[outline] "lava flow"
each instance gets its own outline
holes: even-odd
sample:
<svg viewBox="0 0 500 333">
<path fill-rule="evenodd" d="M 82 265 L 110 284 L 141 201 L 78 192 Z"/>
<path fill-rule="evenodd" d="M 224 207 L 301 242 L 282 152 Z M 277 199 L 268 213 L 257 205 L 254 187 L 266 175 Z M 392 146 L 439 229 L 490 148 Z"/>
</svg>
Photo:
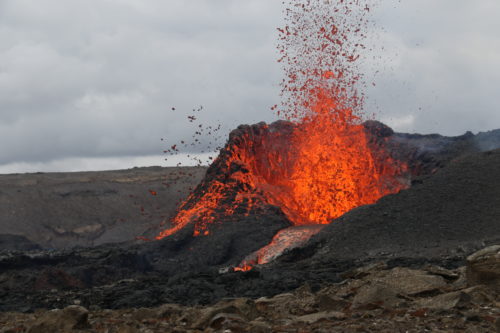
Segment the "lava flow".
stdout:
<svg viewBox="0 0 500 333">
<path fill-rule="evenodd" d="M 356 64 L 364 48 L 363 41 L 368 24 L 368 1 L 344 1 L 305 0 L 291 2 L 285 12 L 286 26 L 279 30 L 278 48 L 286 77 L 282 83 L 282 107 L 272 107 L 284 120 L 270 125 L 262 124 L 240 128 L 231 134 L 229 141 L 209 170 L 206 179 L 182 205 L 172 221 L 173 227 L 162 232 L 157 238 L 168 236 L 193 223 L 195 236 L 209 234 L 211 225 L 235 214 L 246 215 L 264 205 L 278 206 L 294 226 L 326 224 L 356 207 L 373 203 L 385 195 L 397 192 L 407 186 L 398 177 L 406 171 L 406 165 L 393 159 L 380 145 L 374 144 L 363 123 L 363 95 L 359 93 L 362 80 Z M 238 269 L 245 270 L 251 264 L 268 262 L 278 248 L 282 251 L 283 245 L 295 242 L 289 238 L 306 240 L 320 229 L 319 227 L 287 233 L 285 238 L 276 236 L 271 245 L 263 249 Z"/>
</svg>

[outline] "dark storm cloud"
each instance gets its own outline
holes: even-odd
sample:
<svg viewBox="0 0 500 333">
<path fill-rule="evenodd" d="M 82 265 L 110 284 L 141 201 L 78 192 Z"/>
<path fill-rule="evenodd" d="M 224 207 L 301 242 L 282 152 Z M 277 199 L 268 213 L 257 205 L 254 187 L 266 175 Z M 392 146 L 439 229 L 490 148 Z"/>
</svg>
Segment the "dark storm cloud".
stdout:
<svg viewBox="0 0 500 333">
<path fill-rule="evenodd" d="M 12 171 L 23 162 L 38 166 L 46 162 L 57 170 L 57 160 L 70 159 L 77 164 L 77 159 L 108 158 L 159 154 L 165 148 L 159 138 L 174 142 L 191 136 L 193 128 L 186 118 L 191 109 L 203 104 L 204 112 L 197 116 L 205 124 L 224 123 L 227 130 L 239 124 L 274 119 L 269 107 L 279 102 L 280 67 L 275 60 L 276 27 L 281 25 L 281 1 L 267 0 L 167 0 L 0 0 L 0 143 L 0 164 L 14 165 Z M 498 39 L 500 4 L 497 0 L 470 1 L 458 0 L 384 1 L 374 12 L 379 27 L 375 59 L 367 62 L 367 71 L 380 71 L 375 77 L 377 85 L 369 90 L 367 108 L 379 111 L 380 117 L 398 130 L 458 134 L 468 130 L 477 131 L 500 127 L 500 113 L 495 99 L 500 80 L 500 47 Z"/>
</svg>

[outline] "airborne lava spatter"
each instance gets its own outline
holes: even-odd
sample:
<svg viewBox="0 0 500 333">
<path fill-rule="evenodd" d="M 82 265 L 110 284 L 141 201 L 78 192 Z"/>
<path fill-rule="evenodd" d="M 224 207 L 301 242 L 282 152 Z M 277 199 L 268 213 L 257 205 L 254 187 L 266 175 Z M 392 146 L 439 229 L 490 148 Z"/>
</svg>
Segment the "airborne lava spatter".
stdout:
<svg viewBox="0 0 500 333">
<path fill-rule="evenodd" d="M 282 106 L 276 113 L 289 121 L 288 125 L 278 126 L 279 130 L 264 126 L 257 135 L 251 137 L 247 134 L 225 147 L 215 164 L 223 161 L 227 176 L 202 185 L 203 190 L 185 201 L 173 221 L 173 227 L 161 233 L 157 239 L 173 234 L 191 222 L 195 223 L 195 235 L 209 234 L 209 226 L 224 216 L 230 216 L 237 210 L 242 214 L 247 214 L 262 202 L 280 207 L 293 225 L 326 224 L 355 207 L 373 203 L 383 196 L 397 192 L 407 186 L 397 180 L 397 176 L 405 171 L 405 165 L 396 162 L 383 149 L 371 144 L 362 122 L 363 95 L 359 93 L 362 83 L 357 63 L 364 48 L 363 41 L 369 22 L 367 15 L 369 11 L 368 0 L 346 1 L 303 0 L 291 2 L 285 12 L 287 25 L 279 31 L 278 48 L 286 77 L 282 83 Z M 237 194 L 227 194 L 237 188 Z"/>
</svg>

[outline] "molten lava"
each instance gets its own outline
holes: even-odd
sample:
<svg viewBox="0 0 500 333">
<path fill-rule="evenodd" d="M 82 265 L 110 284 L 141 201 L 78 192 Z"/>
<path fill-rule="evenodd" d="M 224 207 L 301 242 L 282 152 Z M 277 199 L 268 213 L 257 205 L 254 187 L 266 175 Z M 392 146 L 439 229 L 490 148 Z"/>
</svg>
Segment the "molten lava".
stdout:
<svg viewBox="0 0 500 333">
<path fill-rule="evenodd" d="M 272 175 L 260 173 L 262 160 L 257 156 L 252 156 L 245 161 L 259 180 L 255 182 L 261 187 L 268 202 L 281 208 L 294 225 L 326 224 L 350 210 L 359 206 L 373 203 L 383 196 L 400 190 L 404 186 L 393 177 L 402 171 L 402 167 L 398 165 L 382 150 L 370 145 L 365 128 L 349 108 L 342 107 L 330 93 L 323 89 L 317 89 L 311 99 L 311 114 L 303 119 L 295 126 L 287 149 L 274 155 L 283 162 Z"/>
<path fill-rule="evenodd" d="M 285 12 L 288 25 L 281 29 L 278 48 L 286 76 L 282 84 L 283 104 L 278 113 L 288 121 L 270 125 L 262 125 L 240 133 L 238 137 L 233 136 L 214 163 L 219 169 L 219 176 L 209 176 L 183 204 L 172 221 L 173 227 L 162 232 L 157 238 L 168 236 L 194 222 L 194 236 L 209 234 L 211 225 L 237 212 L 244 215 L 263 204 L 278 206 L 295 226 L 328 224 L 338 217 L 356 207 L 373 203 L 385 195 L 397 192 L 407 186 L 397 178 L 406 171 L 405 165 L 394 160 L 380 146 L 375 144 L 363 125 L 362 112 L 363 98 L 358 92 L 361 76 L 357 70 L 356 64 L 364 47 L 362 43 L 367 25 L 367 1 L 346 1 L 302 0 L 291 2 Z M 261 251 L 259 258 L 242 263 L 238 270 L 249 270 L 252 264 L 268 262 L 281 247 L 277 245 L 290 243 L 277 236 L 264 256 Z M 301 230 L 302 238 L 308 238 L 319 229 Z"/>
<path fill-rule="evenodd" d="M 309 239 L 320 231 L 324 227 L 320 225 L 313 225 L 309 226 L 304 226 L 292 227 L 281 230 L 276 234 L 268 245 L 249 255 L 241 262 L 239 266 L 234 268 L 234 271 L 249 271 L 257 264 L 265 264 L 270 262 L 285 252 L 285 250 L 289 250 L 300 246 L 306 243 Z"/>
</svg>

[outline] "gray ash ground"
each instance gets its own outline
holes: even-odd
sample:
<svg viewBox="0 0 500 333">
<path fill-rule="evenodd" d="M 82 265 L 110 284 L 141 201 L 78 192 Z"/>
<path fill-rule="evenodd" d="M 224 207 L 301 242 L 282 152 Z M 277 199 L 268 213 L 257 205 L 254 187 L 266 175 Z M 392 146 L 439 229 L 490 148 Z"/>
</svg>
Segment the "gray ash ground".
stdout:
<svg viewBox="0 0 500 333">
<path fill-rule="evenodd" d="M 25 248 L 4 248 L 0 255 L 0 311 L 20 311 L 29 312 L 39 308 L 60 308 L 76 302 L 90 308 L 115 308 L 150 307 L 168 303 L 178 303 L 188 305 L 213 303 L 227 297 L 253 297 L 270 296 L 296 289 L 307 282 L 314 292 L 327 284 L 342 280 L 341 273 L 373 262 L 384 261 L 391 267 L 397 266 L 418 267 L 429 264 L 452 268 L 463 266 L 466 255 L 486 245 L 500 243 L 500 150 L 487 150 L 500 146 L 500 130 L 476 135 L 469 133 L 459 137 L 445 137 L 438 135 L 416 135 L 393 133 L 391 129 L 379 123 L 370 122 L 365 126 L 372 135 L 373 144 L 384 145 L 393 156 L 408 163 L 412 172 L 412 187 L 397 194 L 384 197 L 376 203 L 353 210 L 325 228 L 304 246 L 289 252 L 273 263 L 245 272 L 233 272 L 227 268 L 236 265 L 247 255 L 267 244 L 277 231 L 291 225 L 279 208 L 267 205 L 251 211 L 248 216 L 235 215 L 220 222 L 208 237 L 192 237 L 192 226 L 160 241 L 143 243 L 131 242 L 99 245 L 94 247 L 59 250 L 36 249 L 36 245 L 28 242 Z M 262 124 L 240 127 L 231 136 L 232 140 L 249 131 L 260 133 Z M 208 171 L 209 178 L 223 177 L 215 162 Z"/>
</svg>

